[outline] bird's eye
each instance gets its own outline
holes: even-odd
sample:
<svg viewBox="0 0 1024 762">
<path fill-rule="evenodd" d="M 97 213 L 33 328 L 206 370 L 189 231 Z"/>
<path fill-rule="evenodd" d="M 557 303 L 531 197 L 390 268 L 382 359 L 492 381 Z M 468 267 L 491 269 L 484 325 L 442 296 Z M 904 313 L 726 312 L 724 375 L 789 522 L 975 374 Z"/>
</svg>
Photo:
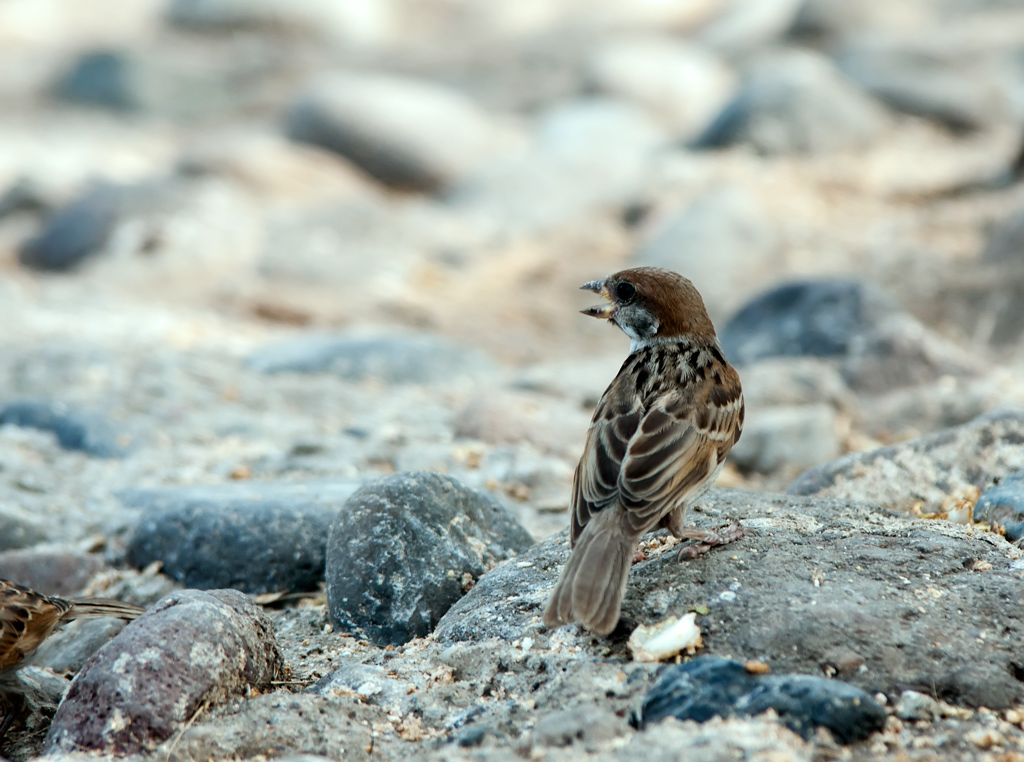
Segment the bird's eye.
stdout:
<svg viewBox="0 0 1024 762">
<path fill-rule="evenodd" d="M 636 289 L 634 285 L 627 281 L 620 281 L 615 287 L 615 294 L 617 299 L 621 302 L 627 302 L 633 298 L 636 294 Z"/>
</svg>

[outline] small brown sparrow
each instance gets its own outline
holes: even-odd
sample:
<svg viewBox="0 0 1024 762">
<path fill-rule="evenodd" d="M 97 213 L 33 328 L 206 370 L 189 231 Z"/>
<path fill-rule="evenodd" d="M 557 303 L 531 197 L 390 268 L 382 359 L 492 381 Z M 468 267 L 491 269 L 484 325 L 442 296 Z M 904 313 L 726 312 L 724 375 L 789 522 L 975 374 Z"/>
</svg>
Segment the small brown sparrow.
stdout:
<svg viewBox="0 0 1024 762">
<path fill-rule="evenodd" d="M 46 596 L 14 583 L 0 579 L 0 674 L 17 666 L 47 638 L 62 623 L 79 618 L 108 617 L 133 620 L 146 610 L 141 607 L 111 599 L 89 598 L 67 600 L 56 597 Z"/>
<path fill-rule="evenodd" d="M 623 271 L 580 287 L 602 294 L 610 303 L 583 310 L 583 314 L 611 321 L 631 338 L 630 354 L 597 405 L 573 482 L 571 539 L 572 551 L 543 614 L 544 623 L 549 629 L 575 620 L 599 636 L 611 632 L 618 620 L 633 555 L 642 534 L 664 526 L 677 538 L 698 539 L 708 546 L 730 542 L 745 533 L 737 524 L 726 534 L 683 528 L 686 511 L 715 480 L 730 449 L 740 438 L 745 410 L 739 377 L 726 360 L 700 295 L 689 280 L 663 268 L 643 267 Z"/>
</svg>

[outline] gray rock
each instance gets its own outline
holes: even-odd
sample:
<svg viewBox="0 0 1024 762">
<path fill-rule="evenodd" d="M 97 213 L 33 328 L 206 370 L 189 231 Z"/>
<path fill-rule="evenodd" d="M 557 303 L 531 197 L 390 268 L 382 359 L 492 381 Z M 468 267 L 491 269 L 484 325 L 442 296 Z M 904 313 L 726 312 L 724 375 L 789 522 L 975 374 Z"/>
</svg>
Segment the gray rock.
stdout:
<svg viewBox="0 0 1024 762">
<path fill-rule="evenodd" d="M 741 662 L 719 657 L 699 657 L 687 663 L 669 667 L 645 697 L 639 718 L 640 726 L 669 717 L 704 722 L 716 716 L 726 718 L 736 715 L 755 716 L 771 709 L 776 712 L 783 723 L 806 739 L 810 738 L 819 726 L 827 728 L 838 741 L 847 744 L 862 740 L 884 727 L 886 712 L 869 694 L 846 683 L 807 675 L 757 675 L 749 673 Z"/>
<path fill-rule="evenodd" d="M 909 18 L 923 26 L 934 22 L 932 9 L 925 4 L 895 6 L 885 0 L 803 0 L 789 30 L 789 36 L 800 40 L 817 42 L 816 47 L 829 47 L 831 43 L 857 33 L 879 29 L 896 27 L 910 23 Z"/>
<path fill-rule="evenodd" d="M 94 575 L 107 568 L 102 558 L 94 554 L 22 549 L 0 551 L 0 578 L 14 581 L 46 595 L 69 597 L 80 592 Z"/>
<path fill-rule="evenodd" d="M 787 490 L 788 494 L 861 500 L 899 511 L 909 511 L 918 501 L 923 502 L 926 510 L 938 511 L 944 499 L 955 491 L 970 486 L 986 490 L 994 481 L 1024 468 L 1024 413 L 1017 411 L 1003 411 L 982 416 L 967 424 L 928 435 L 919 439 L 866 452 L 852 454 L 810 470 L 798 478 Z"/>
<path fill-rule="evenodd" d="M 735 186 L 722 186 L 704 194 L 694 201 L 678 209 L 659 213 L 638 248 L 636 258 L 637 264 L 661 267 L 684 273 L 693 281 L 703 296 L 713 319 L 725 317 L 717 313 L 722 305 L 734 305 L 737 294 L 747 293 L 770 277 L 768 273 L 779 258 L 780 244 L 777 226 L 749 194 Z"/>
<path fill-rule="evenodd" d="M 396 283 L 406 283 L 424 257 L 439 257 L 441 252 L 473 246 L 474 234 L 462 223 L 454 223 L 448 210 L 424 203 L 422 199 L 383 198 L 373 193 L 355 193 L 351 197 L 273 215 L 269 220 L 258 266 L 262 276 L 276 282 L 291 282 L 305 289 L 313 288 L 332 292 L 342 314 L 354 308 L 352 300 L 338 300 L 336 295 L 350 289 L 353 283 L 360 283 L 359 304 L 371 293 L 389 293 Z"/>
<path fill-rule="evenodd" d="M 56 95 L 64 99 L 107 108 L 118 111 L 132 111 L 140 108 L 141 104 L 133 77 L 133 60 L 128 54 L 121 51 L 104 50 L 87 53 L 75 62 L 72 67 L 56 85 Z"/>
<path fill-rule="evenodd" d="M 347 4 L 319 0 L 174 0 L 168 6 L 165 17 L 169 23 L 183 29 L 201 33 L 230 35 L 242 32 L 260 32 L 274 34 L 288 41 L 297 37 L 315 41 L 319 40 L 362 43 L 374 43 L 386 38 L 392 30 L 393 3 L 385 0 L 355 9 Z"/>
<path fill-rule="evenodd" d="M 819 153 L 860 147 L 877 139 L 890 123 L 883 108 L 834 69 L 827 59 L 807 52 L 774 56 L 756 64 L 737 93 L 695 142 L 696 148 L 714 148 L 747 142 L 764 154 Z"/>
<path fill-rule="evenodd" d="M 308 692 L 328 698 L 354 696 L 361 702 L 380 706 L 389 710 L 400 710 L 407 696 L 411 694 L 415 687 L 411 682 L 397 678 L 389 674 L 386 668 L 366 664 L 351 663 L 341 666 L 319 680 Z"/>
<path fill-rule="evenodd" d="M 998 265 L 1009 265 L 1018 272 L 1024 273 L 1024 258 L 1022 254 L 1024 250 L 1024 209 L 1019 209 L 998 222 L 988 231 L 981 257 L 982 262 Z"/>
<path fill-rule="evenodd" d="M 46 669 L 33 666 L 23 666 L 13 672 L 6 672 L 0 679 L 0 726 L 5 730 L 0 736 L 3 751 L 11 759 L 26 759 L 39 757 L 42 753 L 42 740 L 63 697 L 69 689 L 71 679 Z"/>
<path fill-rule="evenodd" d="M 20 515 L 13 507 L 8 508 L 0 505 L 0 551 L 7 551 L 27 548 L 47 540 L 48 536 L 44 527 L 25 516 Z"/>
<path fill-rule="evenodd" d="M 47 218 L 41 231 L 34 237 L 24 242 L 19 249 L 19 261 L 27 267 L 40 270 L 69 270 L 78 266 L 86 259 L 102 250 L 116 223 L 121 203 L 121 190 L 110 185 L 98 184 L 89 189 Z"/>
<path fill-rule="evenodd" d="M 856 402 L 855 427 L 880 441 L 898 442 L 917 438 L 927 433 L 962 425 L 1009 404 L 1024 404 L 1024 391 L 1008 396 L 1005 380 L 997 376 L 988 375 L 966 380 L 949 377 L 914 387 L 904 387 L 876 396 L 861 396 Z"/>
<path fill-rule="evenodd" d="M 981 259 L 962 263 L 945 271 L 941 281 L 935 288 L 924 294 L 925 317 L 947 326 L 954 327 L 956 332 L 969 337 L 980 346 L 991 345 L 1012 350 L 1018 344 L 1024 328 L 1024 309 L 1020 295 L 1024 290 L 1024 258 L 1016 247 L 1011 219 L 994 229 Z"/>
<path fill-rule="evenodd" d="M 896 706 L 896 716 L 902 720 L 917 721 L 934 721 L 940 718 L 941 712 L 938 702 L 931 697 L 916 691 L 908 690 L 903 691 Z"/>
<path fill-rule="evenodd" d="M 768 357 L 809 356 L 841 358 L 840 365 L 845 383 L 857 392 L 877 394 L 908 386 L 918 386 L 943 379 L 968 378 L 975 376 L 982 363 L 968 351 L 938 336 L 875 289 L 857 282 L 836 279 L 792 283 L 780 286 L 750 301 L 727 322 L 721 333 L 723 348 L 732 362 L 742 365 Z"/>
<path fill-rule="evenodd" d="M 531 546 L 533 539 L 500 504 L 485 494 L 469 490 L 451 478 L 429 473 L 396 474 L 362 486 L 337 515 L 328 539 L 327 562 L 328 602 L 332 621 L 342 630 L 360 633 L 378 645 L 403 643 L 428 634 L 452 604 L 465 593 L 465 585 L 482 576 L 491 565 Z"/>
<path fill-rule="evenodd" d="M 301 336 L 287 341 L 266 346 L 250 355 L 245 362 L 249 368 L 266 373 L 312 373 L 329 372 L 349 380 L 378 379 L 387 383 L 431 383 L 450 382 L 454 377 L 477 374 L 491 369 L 490 361 L 481 353 L 439 337 L 417 334 L 401 334 L 392 336 L 358 337 L 323 335 Z"/>
<path fill-rule="evenodd" d="M 836 410 L 830 405 L 819 403 L 815 404 L 792 406 L 756 407 L 748 405 L 746 421 L 741 439 L 730 452 L 729 459 L 742 469 L 770 473 L 784 468 L 802 470 L 836 458 L 841 451 Z"/>
<path fill-rule="evenodd" d="M 265 96 L 265 63 L 256 64 L 244 57 L 229 57 L 225 63 L 209 61 L 198 71 L 193 62 L 149 50 L 143 54 L 123 49 L 101 49 L 84 53 L 74 61 L 55 85 L 54 94 L 64 101 L 106 109 L 121 114 L 137 114 L 179 120 L 205 119 L 260 102 Z M 237 86 L 245 81 L 245 87 Z"/>
<path fill-rule="evenodd" d="M 232 588 L 251 593 L 315 590 L 324 577 L 325 553 L 328 532 L 337 509 L 355 491 L 356 485 L 348 480 L 301 483 L 254 483 L 216 487 L 169 488 L 123 490 L 117 494 L 125 506 L 143 512 L 127 548 L 128 562 L 141 568 L 160 560 L 163 573 L 190 587 L 202 589 Z"/>
<path fill-rule="evenodd" d="M 717 57 L 701 47 L 686 44 L 670 37 L 650 36 L 644 37 L 630 36 L 615 40 L 599 48 L 588 61 L 585 76 L 589 88 L 600 93 L 629 100 L 643 106 L 668 124 L 679 139 L 693 139 L 722 107 L 734 88 L 735 74 Z"/>
<path fill-rule="evenodd" d="M 529 443 L 544 451 L 576 458 L 584 440 L 591 413 L 581 408 L 572 408 L 559 401 L 543 395 L 486 388 L 468 399 L 467 404 L 452 417 L 453 430 L 456 436 L 496 444 Z"/>
<path fill-rule="evenodd" d="M 118 430 L 110 420 L 97 414 L 77 409 L 63 402 L 48 400 L 23 400 L 8 403 L 0 408 L 0 425 L 10 425 L 44 430 L 55 434 L 60 445 L 65 449 L 81 451 L 93 456 L 105 458 L 123 457 L 131 440 L 129 435 Z"/>
<path fill-rule="evenodd" d="M 667 134 L 644 112 L 637 107 L 608 98 L 591 98 L 560 103 L 540 113 L 535 121 L 531 148 L 486 165 L 452 188 L 445 198 L 450 207 L 462 215 L 496 231 L 497 236 L 532 234 L 555 228 L 600 209 L 626 207 L 636 200 L 648 183 L 659 152 L 670 143 Z"/>
<path fill-rule="evenodd" d="M 778 725 L 776 721 L 766 719 L 746 720 L 733 720 L 720 723 L 697 724 L 693 723 L 666 722 L 650 726 L 643 732 L 633 736 L 619 758 L 623 760 L 643 759 L 647 762 L 674 762 L 680 758 L 681 750 L 685 750 L 686 758 L 695 762 L 727 762 L 738 759 L 778 758 L 798 762 L 811 762 L 814 758 L 813 750 L 796 735 Z"/>
<path fill-rule="evenodd" d="M 428 82 L 378 74 L 337 74 L 313 84 L 292 106 L 287 116 L 287 133 L 292 139 L 326 148 L 346 158 L 386 185 L 401 189 L 436 191 L 451 185 L 491 154 L 498 142 L 496 131 L 484 114 L 473 103 L 456 92 Z"/>
<path fill-rule="evenodd" d="M 825 403 L 839 410 L 853 407 L 854 399 L 835 361 L 825 358 L 803 357 L 779 357 L 763 359 L 745 367 L 741 378 L 744 398 L 748 407 L 760 407 L 803 405 Z"/>
<path fill-rule="evenodd" d="M 200 759 L 246 759 L 266 754 L 269 749 L 297 755 L 284 757 L 300 762 L 324 759 L 342 759 L 363 762 L 380 759 L 383 751 L 374 741 L 365 712 L 359 712 L 350 704 L 334 704 L 314 695 L 272 693 L 245 701 L 230 714 L 198 723 L 184 732 L 180 739 L 165 744 L 162 750 L 166 752 L 168 762 L 189 762 Z M 381 713 L 370 718 L 382 724 L 386 718 Z M 318 758 L 305 755 L 324 755 Z"/>
<path fill-rule="evenodd" d="M 128 622 L 116 619 L 107 618 L 101 619 L 74 621 L 48 638 L 29 658 L 33 666 L 48 668 L 59 674 L 79 672 L 93 655 L 124 629 Z"/>
<path fill-rule="evenodd" d="M 270 621 L 251 600 L 237 591 L 224 590 L 208 592 L 184 591 L 170 595 L 125 629 L 81 670 L 53 720 L 44 745 L 48 753 L 88 749 L 116 755 L 152 750 L 190 720 L 204 702 L 214 706 L 250 690 L 264 690 L 281 674 L 283 666 Z"/>
<path fill-rule="evenodd" d="M 53 207 L 53 201 L 50 191 L 34 177 L 20 176 L 0 195 L 0 219 L 19 212 L 44 212 Z"/>
<path fill-rule="evenodd" d="M 897 693 L 908 688 L 932 691 L 945 700 L 974 706 L 1007 707 L 1024 696 L 1023 684 L 1014 677 L 1024 620 L 1015 602 L 1024 592 L 1016 550 L 1000 537 L 943 522 L 908 519 L 864 503 L 712 489 L 694 523 L 720 525 L 726 515 L 738 518 L 753 532 L 737 543 L 693 561 L 679 562 L 674 548 L 635 565 L 625 596 L 622 620 L 607 645 L 615 650 L 633 626 L 707 607 L 708 614 L 698 618 L 707 655 L 767 661 L 774 673 L 836 671 L 845 681 L 870 692 Z M 574 642 L 572 626 L 549 633 L 538 619 L 568 551 L 565 534 L 548 539 L 481 578 L 473 590 L 452 607 L 435 630 L 435 639 L 445 643 L 495 638 L 591 643 L 587 635 Z"/>
<path fill-rule="evenodd" d="M 945 378 L 965 379 L 977 375 L 982 363 L 966 349 L 956 345 L 936 335 L 914 318 L 904 312 L 885 316 L 867 332 L 853 338 L 847 354 L 842 363 L 843 376 L 850 387 L 857 392 L 875 394 L 909 386 L 917 386 Z"/>
<path fill-rule="evenodd" d="M 1014 543 L 1024 537 L 1024 471 L 1017 471 L 1005 477 L 997 484 L 985 490 L 976 503 L 974 510 L 974 521 L 993 522 L 1005 527 L 1005 537 Z"/>
<path fill-rule="evenodd" d="M 583 706 L 574 708 L 556 710 L 542 715 L 538 720 L 530 739 L 531 748 L 535 748 L 572 746 L 583 751 L 593 751 L 598 744 L 629 734 L 626 721 L 611 711 L 602 707 Z"/>
<path fill-rule="evenodd" d="M 624 154 L 632 154 L 649 152 L 665 145 L 665 134 L 642 112 L 621 101 L 611 98 L 592 97 L 566 101 L 550 107 L 538 113 L 534 127 L 536 138 L 541 149 L 553 158 L 590 160 L 600 151 Z"/>
<path fill-rule="evenodd" d="M 874 35 L 866 35 L 859 39 L 848 41 L 836 58 L 839 69 L 871 93 L 897 110 L 924 117 L 944 125 L 955 131 L 976 130 L 1006 119 L 1009 110 L 998 79 L 990 63 L 961 53 L 945 39 L 904 41 L 888 39 Z"/>
<path fill-rule="evenodd" d="M 745 364 L 768 357 L 789 356 L 837 357 L 847 354 L 855 337 L 867 332 L 876 325 L 878 318 L 898 310 L 896 304 L 885 295 L 857 281 L 836 279 L 791 282 L 774 288 L 751 300 L 731 318 L 720 333 L 724 351 L 733 364 Z"/>
<path fill-rule="evenodd" d="M 985 242 L 979 260 L 973 260 L 946 274 L 938 291 L 932 298 L 942 311 L 938 317 L 950 325 L 956 325 L 964 334 L 995 345 L 1012 347 L 1017 344 L 1024 329 L 1024 301 L 1019 297 L 1024 291 L 1024 209 L 1018 208 L 991 226 L 985 233 Z M 1024 166 L 1024 151 L 1021 152 L 1022 166 Z"/>
<path fill-rule="evenodd" d="M 699 31 L 698 38 L 706 45 L 729 54 L 740 55 L 773 43 L 791 27 L 802 0 L 734 0 L 728 3 L 719 4 L 720 12 L 712 21 Z"/>
</svg>

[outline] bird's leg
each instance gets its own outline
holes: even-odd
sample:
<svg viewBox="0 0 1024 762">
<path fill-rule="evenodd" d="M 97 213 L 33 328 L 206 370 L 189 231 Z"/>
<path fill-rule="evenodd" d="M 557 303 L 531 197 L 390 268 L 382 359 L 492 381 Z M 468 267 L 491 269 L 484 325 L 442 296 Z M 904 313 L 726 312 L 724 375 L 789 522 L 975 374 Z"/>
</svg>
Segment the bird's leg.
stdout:
<svg viewBox="0 0 1024 762">
<path fill-rule="evenodd" d="M 747 535 L 747 529 L 735 521 L 717 530 L 709 530 L 685 526 L 686 506 L 674 510 L 661 519 L 659 526 L 665 528 L 675 537 L 680 540 L 691 539 L 696 541 L 681 548 L 678 555 L 679 561 L 683 558 L 696 558 L 705 554 L 714 547 L 731 543 Z"/>
<path fill-rule="evenodd" d="M 679 550 L 678 561 L 687 558 L 693 559 L 702 556 L 714 547 L 728 544 L 740 539 L 748 534 L 748 530 L 737 521 L 733 521 L 727 526 L 714 530 L 704 530 L 696 528 L 688 528 L 683 530 L 683 537 L 698 541 L 683 547 Z"/>
</svg>

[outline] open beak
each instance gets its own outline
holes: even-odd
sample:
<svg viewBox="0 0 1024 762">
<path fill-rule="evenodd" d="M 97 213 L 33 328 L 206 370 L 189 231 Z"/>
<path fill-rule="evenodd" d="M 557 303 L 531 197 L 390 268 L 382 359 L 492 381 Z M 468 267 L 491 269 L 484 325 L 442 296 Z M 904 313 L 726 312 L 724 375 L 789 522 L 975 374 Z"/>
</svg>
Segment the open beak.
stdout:
<svg viewBox="0 0 1024 762">
<path fill-rule="evenodd" d="M 611 319 L 616 311 L 617 307 L 613 302 L 610 294 L 605 284 L 605 279 L 588 282 L 580 287 L 581 290 L 589 290 L 599 294 L 606 299 L 608 303 L 587 308 L 580 311 L 582 314 L 597 318 L 606 319 Z"/>
</svg>

